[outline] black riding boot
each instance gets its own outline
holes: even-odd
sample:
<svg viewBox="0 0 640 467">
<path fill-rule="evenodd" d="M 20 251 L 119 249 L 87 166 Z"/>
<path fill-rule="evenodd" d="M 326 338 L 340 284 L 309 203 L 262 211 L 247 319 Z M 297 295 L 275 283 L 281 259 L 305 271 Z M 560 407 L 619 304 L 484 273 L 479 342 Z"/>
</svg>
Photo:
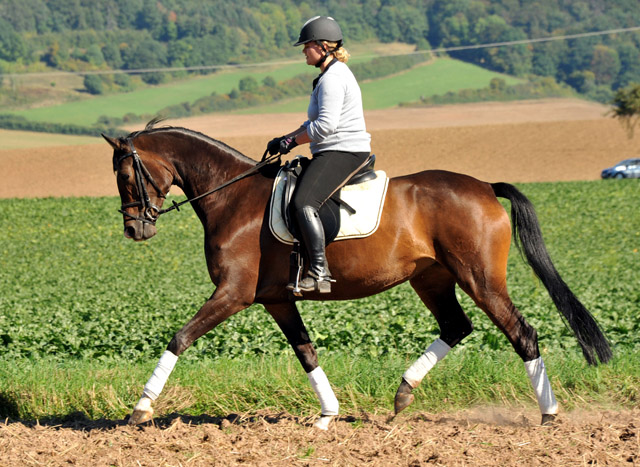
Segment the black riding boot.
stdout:
<svg viewBox="0 0 640 467">
<path fill-rule="evenodd" d="M 318 212 L 314 207 L 306 206 L 295 213 L 298 223 L 298 227 L 302 238 L 302 242 L 306 249 L 309 257 L 310 263 L 306 277 L 299 282 L 299 288 L 304 292 L 309 292 L 316 291 L 322 293 L 330 293 L 332 279 L 328 267 L 325 255 L 325 239 L 324 230 Z"/>
</svg>

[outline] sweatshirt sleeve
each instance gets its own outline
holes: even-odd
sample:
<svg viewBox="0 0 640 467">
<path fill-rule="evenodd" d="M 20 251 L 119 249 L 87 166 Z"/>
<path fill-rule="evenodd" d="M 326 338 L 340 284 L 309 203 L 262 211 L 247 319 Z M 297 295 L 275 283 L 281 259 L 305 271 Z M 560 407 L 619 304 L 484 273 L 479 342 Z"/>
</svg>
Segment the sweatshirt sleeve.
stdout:
<svg viewBox="0 0 640 467">
<path fill-rule="evenodd" d="M 316 120 L 309 122 L 307 127 L 307 131 L 311 141 L 317 142 L 321 141 L 334 133 L 338 127 L 345 97 L 345 88 L 338 76 L 330 75 L 326 75 L 316 89 L 319 113 Z"/>
</svg>

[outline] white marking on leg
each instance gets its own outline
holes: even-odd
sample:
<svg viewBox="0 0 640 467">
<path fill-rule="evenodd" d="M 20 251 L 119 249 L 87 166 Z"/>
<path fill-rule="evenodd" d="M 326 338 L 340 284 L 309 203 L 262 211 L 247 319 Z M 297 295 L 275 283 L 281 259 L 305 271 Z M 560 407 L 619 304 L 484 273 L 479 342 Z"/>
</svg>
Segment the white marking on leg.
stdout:
<svg viewBox="0 0 640 467">
<path fill-rule="evenodd" d="M 523 363 L 534 390 L 539 406 L 540 410 L 543 415 L 548 414 L 556 414 L 558 411 L 558 405 L 551 387 L 542 358 L 538 357 L 537 359 Z"/>
<path fill-rule="evenodd" d="M 144 395 L 143 395 L 138 402 L 134 408 L 134 411 L 138 411 L 147 412 L 151 410 L 151 406 L 152 400 L 148 397 Z"/>
<path fill-rule="evenodd" d="M 314 427 L 321 430 L 326 431 L 327 431 L 330 423 L 333 420 L 334 416 L 322 416 L 314 423 Z"/>
<path fill-rule="evenodd" d="M 146 397 L 153 401 L 160 395 L 170 375 L 173 370 L 178 359 L 178 357 L 167 349 L 162 355 L 154 371 L 145 386 L 143 393 L 143 398 Z"/>
<path fill-rule="evenodd" d="M 416 388 L 429 371 L 441 360 L 444 358 L 451 349 L 451 347 L 442 340 L 438 338 L 429 346 L 422 356 L 407 369 L 403 375 L 403 379 L 413 387 L 411 388 Z"/>
<path fill-rule="evenodd" d="M 321 367 L 318 367 L 307 374 L 311 385 L 315 392 L 321 404 L 321 416 L 334 416 L 339 414 L 339 403 L 332 389 L 328 379 Z"/>
</svg>

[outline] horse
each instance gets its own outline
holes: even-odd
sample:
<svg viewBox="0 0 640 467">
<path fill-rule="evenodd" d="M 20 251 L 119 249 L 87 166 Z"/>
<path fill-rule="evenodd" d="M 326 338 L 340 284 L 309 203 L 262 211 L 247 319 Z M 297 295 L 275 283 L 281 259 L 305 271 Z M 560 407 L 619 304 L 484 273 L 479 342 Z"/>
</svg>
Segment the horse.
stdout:
<svg viewBox="0 0 640 467">
<path fill-rule="evenodd" d="M 457 301 L 455 290 L 456 283 L 505 335 L 525 366 L 542 415 L 541 424 L 553 423 L 559 410 L 538 346 L 537 333 L 513 303 L 507 291 L 507 261 L 512 236 L 523 257 L 546 288 L 566 325 L 571 328 L 589 365 L 607 362 L 612 356 L 611 348 L 598 323 L 559 275 L 546 249 L 533 204 L 513 185 L 506 183 L 488 183 L 463 174 L 439 170 L 429 170 L 390 179 L 378 229 L 370 237 L 333 242 L 325 250 L 335 281 L 330 294 L 304 293 L 304 300 L 349 300 L 374 295 L 408 281 L 438 323 L 440 335 L 403 374 L 394 399 L 394 417 L 414 401 L 413 391 L 436 363 L 473 331 L 472 323 Z M 296 300 L 286 288 L 290 275 L 289 257 L 292 247 L 276 240 L 268 226 L 268 208 L 272 191 L 273 171 L 220 141 L 183 127 L 158 126 L 154 119 L 144 129 L 119 138 L 102 135 L 113 149 L 113 166 L 121 202 L 125 237 L 139 242 L 157 234 L 156 222 L 160 215 L 180 206 L 174 201 L 174 207 L 161 208 L 172 184 L 183 190 L 204 228 L 206 264 L 215 291 L 196 314 L 174 335 L 159 360 L 128 420 L 133 425 L 149 421 L 153 416 L 152 402 L 158 398 L 180 355 L 198 339 L 231 316 L 255 303 L 263 305 L 287 338 L 319 400 L 321 412 L 314 426 L 325 431 L 339 412 L 339 404 L 297 308 Z M 498 197 L 511 202 L 511 217 L 500 203 Z"/>
</svg>

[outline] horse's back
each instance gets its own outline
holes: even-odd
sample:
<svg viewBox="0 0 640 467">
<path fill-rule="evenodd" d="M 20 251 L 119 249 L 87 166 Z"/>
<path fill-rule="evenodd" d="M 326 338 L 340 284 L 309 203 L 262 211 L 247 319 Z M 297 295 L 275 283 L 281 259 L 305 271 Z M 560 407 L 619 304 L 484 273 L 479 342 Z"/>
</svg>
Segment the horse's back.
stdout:
<svg viewBox="0 0 640 467">
<path fill-rule="evenodd" d="M 468 216 L 470 209 L 481 215 L 501 217 L 506 213 L 497 199 L 491 184 L 465 174 L 441 170 L 427 170 L 422 172 L 391 178 L 389 185 L 389 196 L 393 204 L 416 205 L 424 215 L 426 210 L 433 216 L 439 217 L 439 213 L 449 217 L 456 214 Z"/>
</svg>

